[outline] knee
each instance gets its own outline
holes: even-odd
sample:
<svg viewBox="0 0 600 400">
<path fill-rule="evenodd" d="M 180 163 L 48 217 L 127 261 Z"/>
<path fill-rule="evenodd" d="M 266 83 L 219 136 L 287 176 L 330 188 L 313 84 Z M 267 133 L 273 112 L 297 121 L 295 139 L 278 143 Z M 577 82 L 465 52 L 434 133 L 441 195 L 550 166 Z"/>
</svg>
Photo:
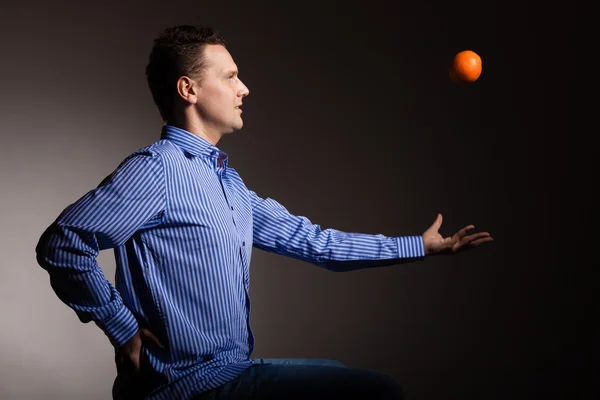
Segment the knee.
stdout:
<svg viewBox="0 0 600 400">
<path fill-rule="evenodd" d="M 400 400 L 404 399 L 404 394 L 402 388 L 397 380 L 386 374 L 375 371 L 370 371 L 364 382 L 365 384 L 362 390 L 368 399 L 379 400 Z"/>
<path fill-rule="evenodd" d="M 400 384 L 394 379 L 388 376 L 385 376 L 383 385 L 382 390 L 383 391 L 381 399 L 398 400 L 404 400 L 404 393 L 402 388 Z"/>
<path fill-rule="evenodd" d="M 320 365 L 325 366 L 333 367 L 337 367 L 346 368 L 346 365 L 343 363 L 337 360 L 331 359 L 323 359 L 321 360 L 320 361 Z"/>
</svg>

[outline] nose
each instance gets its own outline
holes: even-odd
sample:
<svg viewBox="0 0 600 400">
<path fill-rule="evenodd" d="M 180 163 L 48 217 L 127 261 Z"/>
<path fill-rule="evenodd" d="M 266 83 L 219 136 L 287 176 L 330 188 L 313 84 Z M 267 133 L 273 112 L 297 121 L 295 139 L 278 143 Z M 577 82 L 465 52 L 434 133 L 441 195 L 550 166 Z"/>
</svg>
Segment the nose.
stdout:
<svg viewBox="0 0 600 400">
<path fill-rule="evenodd" d="M 240 85 L 241 85 L 238 91 L 238 96 L 243 97 L 245 97 L 249 95 L 249 90 L 247 86 L 240 80 Z"/>
</svg>

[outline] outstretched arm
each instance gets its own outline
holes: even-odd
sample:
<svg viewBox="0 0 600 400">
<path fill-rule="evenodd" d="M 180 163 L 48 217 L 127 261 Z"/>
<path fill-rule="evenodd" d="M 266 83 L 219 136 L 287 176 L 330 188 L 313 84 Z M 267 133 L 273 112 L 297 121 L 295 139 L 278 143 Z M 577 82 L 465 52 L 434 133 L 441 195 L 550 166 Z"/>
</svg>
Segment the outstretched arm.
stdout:
<svg viewBox="0 0 600 400">
<path fill-rule="evenodd" d="M 254 192 L 248 191 L 253 205 L 254 227 L 254 246 L 263 250 L 287 256 L 315 264 L 334 271 L 345 271 L 370 267 L 391 265 L 421 260 L 427 255 L 453 254 L 480 246 L 493 240 L 492 236 L 487 231 L 467 235 L 475 226 L 468 225 L 449 237 L 442 237 L 439 231 L 443 221 L 440 213 L 434 222 L 422 235 L 390 237 L 379 234 L 348 233 L 333 229 L 322 229 L 318 224 L 314 224 L 306 217 L 293 215 L 283 206 L 272 198 L 263 199 Z"/>
<path fill-rule="evenodd" d="M 318 225 L 312 223 L 307 217 L 291 215 L 286 208 L 271 198 L 263 199 L 254 192 L 248 191 L 252 202 L 254 227 L 253 232 L 254 246 L 263 250 L 302 260 L 335 271 L 346 271 L 370 267 L 391 265 L 419 260 L 423 258 L 425 254 L 423 239 L 421 235 L 411 236 L 389 237 L 379 234 L 350 233 L 332 229 L 323 229 Z"/>
</svg>

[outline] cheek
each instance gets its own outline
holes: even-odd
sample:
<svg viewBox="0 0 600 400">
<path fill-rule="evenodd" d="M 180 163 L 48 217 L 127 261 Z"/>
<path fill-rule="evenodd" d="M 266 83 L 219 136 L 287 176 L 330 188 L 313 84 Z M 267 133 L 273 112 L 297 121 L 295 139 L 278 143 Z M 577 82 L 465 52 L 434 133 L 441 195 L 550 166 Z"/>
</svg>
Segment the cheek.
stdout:
<svg viewBox="0 0 600 400">
<path fill-rule="evenodd" d="M 224 84 L 223 87 L 212 87 L 209 91 L 208 87 L 204 90 L 202 103 L 205 105 L 203 107 L 207 113 L 215 115 L 219 114 L 223 116 L 233 111 L 237 100 L 234 88 Z"/>
<path fill-rule="evenodd" d="M 235 93 L 231 90 L 232 89 L 228 87 L 222 89 L 215 93 L 213 98 L 215 102 L 224 107 L 228 107 L 235 103 Z"/>
</svg>

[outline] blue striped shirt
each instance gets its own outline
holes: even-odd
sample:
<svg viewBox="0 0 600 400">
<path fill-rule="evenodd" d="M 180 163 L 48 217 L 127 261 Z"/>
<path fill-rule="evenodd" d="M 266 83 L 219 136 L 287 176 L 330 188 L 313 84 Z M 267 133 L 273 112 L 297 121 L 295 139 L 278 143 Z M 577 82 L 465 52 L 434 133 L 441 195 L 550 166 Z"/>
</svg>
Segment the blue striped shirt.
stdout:
<svg viewBox="0 0 600 400">
<path fill-rule="evenodd" d="M 281 204 L 270 198 L 262 198 L 245 186 L 238 173 L 228 166 L 228 156 L 207 141 L 182 129 L 166 125 L 159 140 L 129 156 L 95 188 L 66 208 L 43 234 L 36 248 L 38 262 L 49 274 L 51 285 L 60 300 L 73 309 L 82 322 L 94 321 L 106 334 L 113 346 L 122 346 L 142 327 L 149 329 L 162 341 L 166 348 L 142 347 L 141 373 L 145 381 L 152 382 L 148 399 L 185 399 L 231 380 L 254 362 L 251 357 L 255 341 L 250 326 L 249 271 L 252 247 L 305 261 L 333 271 L 345 271 L 362 268 L 397 264 L 424 258 L 422 236 L 388 237 L 381 235 L 342 232 L 334 229 L 323 229 L 305 217 L 292 215 Z M 100 250 L 114 248 L 116 263 L 115 287 L 107 280 L 96 259 Z"/>
</svg>

